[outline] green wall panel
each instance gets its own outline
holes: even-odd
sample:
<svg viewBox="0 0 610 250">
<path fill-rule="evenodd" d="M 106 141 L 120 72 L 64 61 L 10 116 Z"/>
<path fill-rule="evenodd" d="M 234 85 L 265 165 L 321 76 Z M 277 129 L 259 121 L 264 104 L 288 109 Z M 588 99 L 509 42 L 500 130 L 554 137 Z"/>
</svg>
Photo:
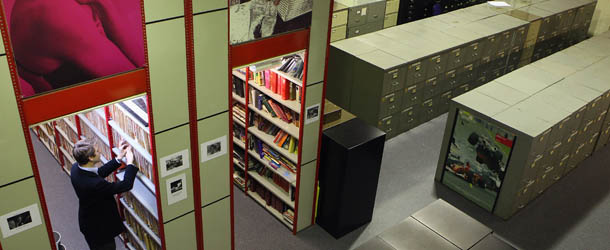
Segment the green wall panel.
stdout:
<svg viewBox="0 0 610 250">
<path fill-rule="evenodd" d="M 0 207 L 0 216 L 4 215 L 17 210 L 36 204 L 38 208 L 38 216 L 40 217 L 42 224 L 25 231 L 15 234 L 6 238 L 0 233 L 0 243 L 3 249 L 9 250 L 14 249 L 38 249 L 42 250 L 47 249 L 51 249 L 51 247 L 46 228 L 46 223 L 42 214 L 42 210 L 37 192 L 34 178 L 31 178 L 0 188 L 0 201 L 2 201 L 2 205 Z M 32 218 L 36 216 L 32 214 Z"/>
<path fill-rule="evenodd" d="M 197 115 L 198 119 L 228 110 L 228 38 L 228 29 L 227 10 L 218 11 L 194 16 L 195 68 L 196 75 Z"/>
<path fill-rule="evenodd" d="M 204 249 L 225 250 L 231 249 L 231 235 L 230 218 L 231 214 L 230 207 L 230 197 L 226 198 L 203 208 L 203 221 L 204 243 Z"/>
<path fill-rule="evenodd" d="M 0 131 L 0 151 L 4 157 L 3 170 L 0 176 L 0 186 L 33 175 L 22 127 L 12 83 L 6 56 L 0 57 L 0 113 L 4 122 Z"/>
<path fill-rule="evenodd" d="M 297 232 L 311 225 L 313 203 L 314 201 L 315 180 L 316 160 L 307 164 L 301 166 L 301 171 L 299 193 L 299 204 L 297 224 Z"/>
<path fill-rule="evenodd" d="M 159 178 L 159 182 L 163 215 L 164 221 L 169 221 L 194 209 L 193 185 L 192 178 L 192 167 L 173 174 L 163 177 L 161 168 L 165 168 L 165 164 L 160 159 L 173 154 L 184 150 L 188 150 L 189 161 L 187 161 L 190 165 L 190 139 L 189 126 L 186 125 L 155 135 Z M 168 206 L 168 198 L 167 185 L 167 181 L 173 179 L 184 174 L 186 178 L 186 189 L 182 192 L 186 191 L 187 195 L 186 199 L 181 200 Z"/>
<path fill-rule="evenodd" d="M 184 1 L 180 0 L 144 0 L 144 4 L 146 23 L 150 22 L 180 16 L 184 16 Z M 150 40 L 150 36 L 148 39 Z"/>
<path fill-rule="evenodd" d="M 200 177 L 202 201 L 201 207 L 211 203 L 229 195 L 231 186 L 229 182 L 229 156 L 231 152 L 228 152 L 228 112 L 208 118 L 198 122 L 198 133 L 200 161 Z M 220 152 L 211 156 L 218 156 L 205 161 L 207 157 L 207 152 L 202 152 L 201 148 L 203 144 L 219 139 L 222 138 L 222 147 L 224 147 Z"/>
<path fill-rule="evenodd" d="M 160 131 L 183 124 L 188 122 L 187 79 L 186 52 L 184 22 L 184 18 L 176 19 L 147 25 L 148 47 L 149 53 L 150 75 L 152 104 L 154 121 L 156 131 Z"/>
<path fill-rule="evenodd" d="M 328 30 L 330 6 L 330 0 L 313 0 L 314 2 L 313 7 L 311 28 L 310 33 L 309 56 L 308 61 L 307 84 L 317 83 L 324 80 L 324 73 L 326 58 L 326 51 L 328 43 Z"/>
<path fill-rule="evenodd" d="M 195 216 L 193 212 L 185 215 L 164 225 L 164 230 L 166 238 L 166 249 L 185 249 L 183 250 L 192 249 L 197 249 L 196 235 L 195 220 L 196 222 Z"/>
<path fill-rule="evenodd" d="M 322 117 L 322 113 L 321 106 L 319 106 L 318 111 L 318 120 L 309 124 L 305 124 L 303 132 L 302 155 L 301 162 L 302 164 L 307 163 L 313 160 L 317 159 L 317 153 L 319 134 L 319 127 Z M 308 86 L 306 90 L 306 97 L 305 106 L 306 110 L 305 117 L 305 123 L 307 123 L 307 109 L 316 105 L 320 105 L 322 100 L 323 83 L 319 83 L 314 85 Z"/>
<path fill-rule="evenodd" d="M 193 0 L 193 12 L 196 13 L 224 8 L 228 8 L 227 7 L 228 0 Z"/>
</svg>

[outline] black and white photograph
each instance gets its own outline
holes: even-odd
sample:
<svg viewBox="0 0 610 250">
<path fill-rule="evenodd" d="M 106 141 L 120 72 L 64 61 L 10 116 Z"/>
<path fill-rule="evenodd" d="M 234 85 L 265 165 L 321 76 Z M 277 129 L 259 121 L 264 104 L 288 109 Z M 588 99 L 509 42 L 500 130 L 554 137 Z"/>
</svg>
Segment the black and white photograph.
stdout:
<svg viewBox="0 0 610 250">
<path fill-rule="evenodd" d="M 227 150 L 227 143 L 226 134 L 225 136 L 206 142 L 201 144 L 201 162 L 205 162 L 210 160 L 221 156 L 226 154 Z"/>
<path fill-rule="evenodd" d="M 190 167 L 189 158 L 189 153 L 188 149 L 187 149 L 171 154 L 161 158 L 160 161 L 162 165 L 161 170 L 161 176 L 164 177 L 174 174 L 189 168 Z"/>
<path fill-rule="evenodd" d="M 175 181 L 171 183 L 170 184 L 171 193 L 173 194 L 177 192 L 182 191 L 183 187 L 182 183 L 182 179 Z"/>
<path fill-rule="evenodd" d="M 305 124 L 309 124 L 311 123 L 319 120 L 320 113 L 320 104 L 317 104 L 306 108 L 306 111 Z"/>
<path fill-rule="evenodd" d="M 230 25 L 230 39 L 231 44 L 236 44 L 243 43 L 268 37 L 279 34 L 290 32 L 309 27 L 311 24 L 312 18 L 313 0 L 231 0 L 229 9 L 231 22 Z"/>
<path fill-rule="evenodd" d="M 32 222 L 31 213 L 28 211 L 22 213 L 9 218 L 7 220 L 9 227 L 10 230 L 12 230 L 16 228 Z"/>
<path fill-rule="evenodd" d="M 16 234 L 30 229 L 42 224 L 37 203 L 27 207 L 11 212 L 0 217 L 0 228 L 2 232 L 3 237 L 6 238 Z"/>
<path fill-rule="evenodd" d="M 166 182 L 167 200 L 169 206 L 180 201 L 187 199 L 187 180 L 185 174 L 180 174 L 180 175 L 167 179 Z"/>
</svg>

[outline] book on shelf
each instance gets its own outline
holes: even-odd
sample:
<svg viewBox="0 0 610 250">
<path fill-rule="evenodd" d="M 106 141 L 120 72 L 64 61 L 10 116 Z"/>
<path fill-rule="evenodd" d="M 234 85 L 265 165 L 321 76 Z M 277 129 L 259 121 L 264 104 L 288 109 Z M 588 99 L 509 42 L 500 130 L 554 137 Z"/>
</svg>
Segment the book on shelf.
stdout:
<svg viewBox="0 0 610 250">
<path fill-rule="evenodd" d="M 285 221 L 286 221 L 291 225 L 293 225 L 294 217 L 294 211 L 291 209 L 286 209 L 282 214 Z"/>
<path fill-rule="evenodd" d="M 296 172 L 296 164 L 282 156 L 277 152 L 273 149 L 272 149 L 258 138 L 250 136 L 249 140 L 249 144 L 248 146 L 250 150 L 254 150 L 256 152 L 260 159 L 264 159 L 268 160 L 270 165 L 280 167 L 284 167 L 292 172 Z"/>
<path fill-rule="evenodd" d="M 304 68 L 304 62 L 300 55 L 293 55 L 285 57 L 282 60 L 282 64 L 278 69 L 278 71 L 284 72 L 291 76 L 296 78 L 300 80 L 302 80 Z"/>
<path fill-rule="evenodd" d="M 157 235 L 154 235 L 158 237 L 159 233 L 159 227 L 157 219 L 134 197 L 132 193 L 128 192 L 123 194 L 123 198 L 125 202 L 136 214 L 146 225 L 147 227 L 153 231 Z"/>
<path fill-rule="evenodd" d="M 232 77 L 233 92 L 237 95 L 243 98 L 245 98 L 245 82 L 241 79 L 235 76 Z"/>
<path fill-rule="evenodd" d="M 68 138 L 67 139 L 74 144 L 75 143 L 79 141 L 78 135 L 77 132 L 72 129 L 71 125 L 69 125 L 65 119 L 59 119 L 56 124 L 59 129 L 61 129 Z"/>
<path fill-rule="evenodd" d="M 234 183 L 240 187 L 242 189 L 246 188 L 245 187 L 245 176 L 244 172 L 238 169 L 233 172 L 233 177 Z"/>
<path fill-rule="evenodd" d="M 240 121 L 244 124 L 246 123 L 246 111 L 245 106 L 238 103 L 235 103 L 232 108 L 234 119 L 236 119 Z"/>
<path fill-rule="evenodd" d="M 150 153 L 151 151 L 150 137 L 147 113 L 145 101 L 141 98 L 136 98 L 135 100 L 131 100 L 119 103 L 109 106 L 112 120 L 130 137 L 136 141 L 141 146 Z"/>
<path fill-rule="evenodd" d="M 105 115 L 105 113 L 102 108 L 101 108 L 94 110 L 84 113 L 84 115 L 87 119 L 101 134 L 107 138 L 108 136 L 107 126 Z"/>
<path fill-rule="evenodd" d="M 132 150 L 134 157 L 134 164 L 144 176 L 150 180 L 153 180 L 152 175 L 153 174 L 152 169 L 152 163 L 144 156 L 137 150 Z M 119 142 L 123 140 L 122 136 L 118 133 L 112 133 L 114 143 L 115 142 Z"/>
<path fill-rule="evenodd" d="M 253 83 L 257 85 L 268 89 L 272 92 L 278 95 L 283 100 L 287 100 L 292 101 L 297 100 L 301 103 L 300 96 L 295 94 L 300 90 L 300 86 L 296 83 L 276 73 L 271 70 L 265 70 L 251 74 L 251 79 Z M 292 94 L 294 91 L 295 95 Z"/>
<path fill-rule="evenodd" d="M 81 120 L 81 130 L 82 136 L 88 139 L 93 142 L 94 146 L 99 150 L 100 150 L 102 156 L 106 159 L 112 159 L 110 147 L 93 131 L 94 128 L 89 127 L 85 122 Z"/>
<path fill-rule="evenodd" d="M 136 235 L 145 248 L 142 250 L 158 250 L 162 249 L 161 247 L 136 220 L 128 211 L 124 211 L 125 220 L 130 228 Z M 137 243 L 137 239 L 134 239 L 132 235 L 131 241 L 132 239 L 135 244 L 131 244 L 138 249 L 142 248 L 141 244 Z"/>
<path fill-rule="evenodd" d="M 289 206 L 285 204 L 282 200 L 274 195 L 271 191 L 267 189 L 261 184 L 253 180 L 249 179 L 248 183 L 248 187 L 251 191 L 256 193 L 257 194 L 264 200 L 265 204 L 275 210 L 281 214 L 288 209 L 289 209 Z"/>
<path fill-rule="evenodd" d="M 259 162 L 255 162 L 250 168 L 249 166 L 249 171 L 253 171 L 257 173 L 259 175 L 268 179 L 270 183 L 274 183 L 278 188 L 286 192 L 286 194 L 289 194 L 291 184 L 282 177 Z"/>
<path fill-rule="evenodd" d="M 242 142 L 245 142 L 246 136 L 245 128 L 244 128 L 239 125 L 234 125 L 233 128 L 233 136 L 238 139 Z"/>
</svg>

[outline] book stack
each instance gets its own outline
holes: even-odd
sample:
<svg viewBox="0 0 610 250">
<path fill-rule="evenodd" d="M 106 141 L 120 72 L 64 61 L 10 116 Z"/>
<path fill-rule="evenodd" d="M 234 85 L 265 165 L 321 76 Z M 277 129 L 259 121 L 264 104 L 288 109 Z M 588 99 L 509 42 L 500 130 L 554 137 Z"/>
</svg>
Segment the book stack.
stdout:
<svg viewBox="0 0 610 250">
<path fill-rule="evenodd" d="M 234 137 L 243 143 L 245 143 L 246 135 L 245 128 L 241 126 L 238 126 L 234 125 L 233 128 Z"/>
<path fill-rule="evenodd" d="M 111 156 L 110 147 L 106 144 L 104 140 L 100 138 L 94 129 L 96 129 L 97 128 L 92 128 L 85 124 L 83 119 L 81 119 L 81 128 L 82 136 L 92 141 L 94 145 L 94 147 L 100 150 L 102 156 L 106 159 L 111 159 L 112 157 Z"/>
<path fill-rule="evenodd" d="M 233 93 L 242 98 L 245 98 L 245 82 L 239 78 L 234 76 L 232 78 L 233 89 Z"/>
<path fill-rule="evenodd" d="M 289 124 L 294 124 L 297 128 L 299 125 L 299 115 L 295 112 L 273 100 L 261 92 L 255 89 L 251 89 L 250 92 L 251 95 L 250 102 L 253 103 L 255 108 L 259 110 L 267 113 L 271 115 L 271 117 L 276 117 Z"/>
<path fill-rule="evenodd" d="M 152 180 L 152 164 L 147 157 L 145 157 L 141 151 L 134 148 L 132 151 L 134 155 L 134 164 L 144 176 L 150 180 Z M 122 136 L 118 133 L 112 133 L 113 139 L 113 141 L 117 143 L 123 140 L 128 141 L 127 139 Z"/>
<path fill-rule="evenodd" d="M 262 164 L 257 162 L 251 167 L 249 167 L 249 171 L 255 171 L 259 175 L 266 178 L 270 183 L 274 183 L 278 188 L 286 192 L 286 194 L 289 194 L 290 190 L 290 183 L 281 176 L 277 174 L 273 171 L 271 169 L 267 168 Z M 293 200 L 295 199 L 290 199 Z"/>
<path fill-rule="evenodd" d="M 51 123 L 50 122 L 38 126 L 38 134 L 40 139 L 48 150 L 49 150 L 54 157 L 58 162 L 61 162 L 60 157 L 59 150 L 55 141 L 55 130 L 51 128 L 53 128 Z"/>
<path fill-rule="evenodd" d="M 296 145 L 298 145 L 298 140 L 291 136 L 289 134 L 262 117 L 255 114 L 252 120 L 251 118 L 251 125 L 256 126 L 257 129 L 269 135 L 274 136 L 273 142 L 278 146 L 283 148 L 287 150 L 291 153 L 296 154 Z"/>
<path fill-rule="evenodd" d="M 133 244 L 132 246 L 139 250 L 162 250 L 161 246 L 152 238 L 140 224 L 135 220 L 138 220 L 129 213 L 130 212 L 125 211 L 124 214 L 126 223 L 129 225 L 127 236 L 128 241 Z"/>
<path fill-rule="evenodd" d="M 130 100 L 109 106 L 112 119 L 128 136 L 132 138 L 145 149 L 149 152 L 151 152 L 150 138 L 148 123 L 148 115 L 145 103 L 142 97 L 132 100 Z"/>
<path fill-rule="evenodd" d="M 70 120 L 62 119 L 58 119 L 56 123 L 57 127 L 63 132 L 65 133 L 61 135 L 67 136 L 66 140 L 67 139 L 74 144 L 75 143 L 79 140 L 77 132 L 68 122 L 72 122 Z M 75 116 L 71 116 L 72 118 Z"/>
<path fill-rule="evenodd" d="M 103 136 L 107 138 L 108 136 L 107 128 L 106 124 L 105 113 L 103 109 L 104 108 L 100 108 L 93 110 L 94 111 L 84 113 L 84 115 L 88 120 L 88 121 L 92 123 L 95 127 Z"/>
<path fill-rule="evenodd" d="M 133 194 L 129 192 L 123 194 L 124 201 L 128 206 L 131 209 L 135 212 L 139 219 L 143 221 L 147 227 L 151 229 L 158 237 L 159 233 L 159 228 L 157 219 L 133 196 Z"/>
<path fill-rule="evenodd" d="M 232 108 L 234 120 L 240 121 L 243 124 L 247 123 L 246 122 L 246 111 L 244 105 L 238 104 L 240 103 L 235 103 Z"/>
<path fill-rule="evenodd" d="M 294 211 L 291 209 L 286 209 L 283 213 L 283 219 L 291 225 L 293 225 L 294 217 Z"/>
<path fill-rule="evenodd" d="M 256 193 L 262 200 L 264 200 L 265 204 L 281 214 L 288 209 L 288 207 L 282 200 L 277 197 L 270 191 L 262 185 L 259 183 L 253 180 L 249 180 L 249 184 L 248 189 Z"/>
<path fill-rule="evenodd" d="M 282 60 L 282 66 L 278 68 L 279 71 L 284 72 L 297 79 L 302 80 L 304 68 L 304 62 L 300 55 L 291 55 L 293 56 L 284 57 Z"/>
<path fill-rule="evenodd" d="M 300 97 L 301 87 L 296 83 L 277 73 L 279 71 L 271 70 L 265 70 L 252 74 L 252 79 L 256 85 L 263 86 L 270 90 L 274 93 L 280 96 L 282 100 L 297 100 L 300 102 L 301 98 Z"/>
<path fill-rule="evenodd" d="M 276 169 L 281 168 L 286 168 L 292 172 L 296 172 L 296 168 L 295 164 L 288 159 L 283 156 L 259 139 L 255 137 L 250 137 L 249 142 L 249 149 L 254 150 L 260 157 L 260 159 L 266 159 L 270 166 Z"/>
</svg>

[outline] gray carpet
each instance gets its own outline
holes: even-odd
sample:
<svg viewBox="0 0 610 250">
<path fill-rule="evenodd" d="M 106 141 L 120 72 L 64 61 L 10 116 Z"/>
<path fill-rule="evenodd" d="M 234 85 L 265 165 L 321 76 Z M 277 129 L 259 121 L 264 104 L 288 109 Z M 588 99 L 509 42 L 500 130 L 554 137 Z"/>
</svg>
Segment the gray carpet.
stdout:
<svg viewBox="0 0 610 250">
<path fill-rule="evenodd" d="M 495 231 L 496 235 L 521 249 L 610 249 L 610 165 L 610 148 L 603 149 L 584 162 L 567 176 L 563 178 L 512 218 L 506 221 L 494 216 L 443 186 L 437 184 L 433 181 L 447 115 L 446 114 L 386 142 L 372 222 L 337 240 L 316 225 L 301 232 L 295 236 L 280 222 L 275 219 L 237 188 L 235 190 L 235 228 L 236 250 L 262 249 L 288 249 L 292 250 L 319 249 L 353 249 L 388 228 L 398 223 L 438 198 L 442 198 Z"/>
<path fill-rule="evenodd" d="M 61 242 L 65 245 L 67 250 L 82 250 L 89 249 L 85 240 L 78 227 L 78 200 L 76 195 L 70 182 L 69 175 L 66 174 L 51 154 L 46 148 L 38 139 L 35 134 L 31 133 L 34 149 L 43 187 L 44 193 L 53 231 L 57 231 L 62 235 Z M 118 239 L 116 240 L 118 250 L 122 250 L 126 249 Z"/>
</svg>

